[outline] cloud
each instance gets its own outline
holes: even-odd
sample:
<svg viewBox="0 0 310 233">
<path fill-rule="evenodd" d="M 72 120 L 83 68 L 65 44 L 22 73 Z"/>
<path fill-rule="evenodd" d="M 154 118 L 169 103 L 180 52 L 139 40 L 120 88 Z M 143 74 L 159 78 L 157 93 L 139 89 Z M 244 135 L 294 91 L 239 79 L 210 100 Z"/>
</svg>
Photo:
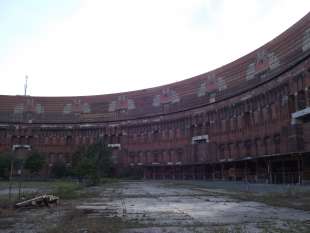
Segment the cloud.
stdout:
<svg viewBox="0 0 310 233">
<path fill-rule="evenodd" d="M 253 0 L 247 1 L 237 0 L 205 1 L 201 0 L 139 1 L 101 1 L 82 1 L 80 6 L 61 20 L 52 20 L 46 23 L 39 33 L 34 33 L 30 39 L 20 40 L 15 49 L 9 50 L 9 55 L 0 61 L 0 78 L 6 82 L 0 86 L 1 94 L 15 94 L 22 93 L 23 81 L 25 74 L 29 75 L 30 95 L 76 95 L 99 94 L 133 90 L 169 83 L 191 77 L 223 65 L 253 50 L 267 42 L 283 31 L 308 12 L 304 9 L 310 9 L 308 1 L 269 1 Z"/>
</svg>

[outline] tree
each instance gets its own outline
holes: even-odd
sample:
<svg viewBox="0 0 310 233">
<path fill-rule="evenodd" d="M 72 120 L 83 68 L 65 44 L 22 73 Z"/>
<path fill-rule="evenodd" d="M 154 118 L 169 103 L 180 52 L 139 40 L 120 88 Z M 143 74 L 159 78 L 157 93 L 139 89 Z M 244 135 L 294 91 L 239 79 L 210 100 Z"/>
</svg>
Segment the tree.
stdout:
<svg viewBox="0 0 310 233">
<path fill-rule="evenodd" d="M 22 168 L 23 167 L 24 159 L 22 158 L 18 158 L 13 151 L 6 151 L 1 153 L 0 154 L 0 177 L 7 178 L 9 178 L 11 170 L 11 165 L 13 170 L 12 176 L 13 174 L 14 176 L 14 171 L 16 172 L 17 170 Z"/>
<path fill-rule="evenodd" d="M 81 179 L 86 178 L 90 179 L 93 184 L 97 184 L 101 177 L 111 176 L 112 166 L 111 152 L 110 148 L 108 148 L 106 144 L 100 141 L 96 143 L 85 147 L 81 147 L 73 156 L 72 165 L 73 173 Z"/>
<path fill-rule="evenodd" d="M 66 165 L 63 161 L 60 161 L 56 162 L 53 166 L 51 171 L 52 175 L 56 178 L 60 178 L 65 177 L 69 175 L 69 171 Z"/>
<path fill-rule="evenodd" d="M 29 170 L 31 174 L 33 174 L 37 173 L 42 169 L 45 164 L 46 161 L 44 156 L 35 151 L 30 154 L 30 155 L 26 160 L 24 166 L 25 169 Z"/>
<path fill-rule="evenodd" d="M 10 159 L 8 155 L 8 154 L 5 153 L 1 153 L 0 156 L 0 177 L 7 178 L 8 178 L 9 171 L 10 167 Z"/>
</svg>

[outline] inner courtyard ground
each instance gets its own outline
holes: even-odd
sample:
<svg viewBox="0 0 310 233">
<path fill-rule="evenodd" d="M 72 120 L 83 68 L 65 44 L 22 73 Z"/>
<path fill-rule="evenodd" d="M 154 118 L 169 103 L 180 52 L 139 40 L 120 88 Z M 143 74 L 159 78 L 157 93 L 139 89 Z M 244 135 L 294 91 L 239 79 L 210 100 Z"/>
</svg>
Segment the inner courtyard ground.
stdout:
<svg viewBox="0 0 310 233">
<path fill-rule="evenodd" d="M 7 217 L 0 217 L 0 232 L 6 233 L 13 232 L 29 233 L 40 232 L 66 232 L 66 227 L 70 227 L 70 232 L 85 232 L 162 233 L 221 232 L 310 232 L 310 212 L 307 205 L 308 199 L 295 198 L 303 194 L 305 198 L 310 198 L 310 187 L 297 185 L 282 185 L 252 184 L 240 182 L 216 182 L 194 181 L 119 181 L 114 183 L 105 184 L 100 186 L 85 188 L 84 192 L 93 194 L 78 199 L 61 201 L 59 207 L 29 209 L 19 210 L 14 215 Z M 284 202 L 276 202 L 285 196 L 289 198 L 289 203 Z M 108 231 L 105 227 L 110 224 L 114 225 Z M 2 195 L 7 190 L 2 188 Z M 35 187 L 28 189 L 34 191 Z M 40 192 L 41 187 L 36 192 Z M 48 188 L 43 191 L 48 192 Z M 302 200 L 306 203 L 298 202 Z"/>
</svg>

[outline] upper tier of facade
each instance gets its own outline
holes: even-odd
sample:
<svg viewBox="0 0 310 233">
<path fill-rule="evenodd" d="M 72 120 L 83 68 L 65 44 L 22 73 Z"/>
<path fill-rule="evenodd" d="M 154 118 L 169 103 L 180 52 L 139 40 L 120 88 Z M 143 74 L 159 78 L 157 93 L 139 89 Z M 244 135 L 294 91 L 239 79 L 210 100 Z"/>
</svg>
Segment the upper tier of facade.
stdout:
<svg viewBox="0 0 310 233">
<path fill-rule="evenodd" d="M 310 53 L 310 12 L 305 17 L 273 40 L 247 55 L 233 62 L 207 73 L 185 80 L 167 85 L 136 91 L 103 95 L 64 97 L 41 97 L 0 95 L 0 123 L 81 123 L 112 122 L 142 119 L 189 111 L 223 102 L 224 100 L 240 98 L 240 100 L 251 97 L 259 87 L 271 81 L 281 82 L 279 77 L 306 61 Z"/>
</svg>

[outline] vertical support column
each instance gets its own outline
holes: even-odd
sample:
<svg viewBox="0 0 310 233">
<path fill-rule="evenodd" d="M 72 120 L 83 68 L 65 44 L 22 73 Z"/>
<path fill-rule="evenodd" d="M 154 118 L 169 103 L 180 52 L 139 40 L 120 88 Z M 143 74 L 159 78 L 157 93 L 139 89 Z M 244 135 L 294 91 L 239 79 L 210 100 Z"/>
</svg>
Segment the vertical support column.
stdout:
<svg viewBox="0 0 310 233">
<path fill-rule="evenodd" d="M 308 97 L 308 87 L 305 87 L 305 94 L 306 106 L 309 107 L 310 105 L 310 99 Z"/>
<path fill-rule="evenodd" d="M 189 170 L 191 170 L 191 174 L 192 180 L 196 180 L 196 169 L 195 165 L 190 167 L 192 168 Z"/>
<path fill-rule="evenodd" d="M 154 181 L 155 179 L 155 172 L 154 169 L 155 171 L 154 167 L 151 167 L 151 176 Z"/>
<path fill-rule="evenodd" d="M 271 168 L 271 164 L 270 160 L 267 160 L 267 169 L 268 179 L 268 183 L 271 184 L 272 182 L 272 175 Z"/>
<path fill-rule="evenodd" d="M 172 179 L 175 180 L 176 178 L 176 168 L 174 165 L 172 168 Z"/>
<path fill-rule="evenodd" d="M 161 178 L 162 180 L 166 180 L 167 170 L 167 168 L 165 167 L 161 167 L 160 171 L 161 169 Z"/>
<path fill-rule="evenodd" d="M 246 182 L 248 182 L 247 171 L 247 161 L 245 161 L 244 172 L 244 177 Z"/>
<path fill-rule="evenodd" d="M 224 182 L 224 164 L 221 164 L 221 178 Z"/>
<path fill-rule="evenodd" d="M 147 168 L 144 167 L 143 170 L 143 180 L 146 180 L 147 174 L 146 176 Z"/>
<path fill-rule="evenodd" d="M 300 160 L 300 184 L 303 184 L 303 178 L 304 168 L 303 157 L 301 157 Z"/>
<path fill-rule="evenodd" d="M 204 165 L 203 164 L 202 170 L 203 168 L 203 180 L 206 180 L 207 179 L 206 172 L 206 167 L 208 166 Z"/>
<path fill-rule="evenodd" d="M 191 178 L 192 180 L 196 180 L 196 169 L 195 165 L 194 165 L 190 167 L 191 174 Z"/>
<path fill-rule="evenodd" d="M 285 170 L 284 161 L 283 159 L 281 163 L 282 169 L 281 168 L 282 172 L 282 180 L 283 184 L 287 183 L 285 181 Z"/>
<path fill-rule="evenodd" d="M 297 158 L 297 165 L 298 179 L 298 184 L 301 184 L 301 169 L 300 158 Z"/>
<path fill-rule="evenodd" d="M 256 160 L 255 165 L 255 182 L 258 183 L 258 168 L 259 168 L 258 164 L 258 160 Z"/>
<path fill-rule="evenodd" d="M 294 94 L 294 106 L 296 111 L 298 111 L 299 110 L 298 105 L 298 94 L 297 90 Z"/>
<path fill-rule="evenodd" d="M 196 180 L 200 180 L 201 178 L 200 179 L 201 175 L 201 172 L 200 165 L 196 165 L 195 168 L 196 166 L 195 172 Z"/>
</svg>

